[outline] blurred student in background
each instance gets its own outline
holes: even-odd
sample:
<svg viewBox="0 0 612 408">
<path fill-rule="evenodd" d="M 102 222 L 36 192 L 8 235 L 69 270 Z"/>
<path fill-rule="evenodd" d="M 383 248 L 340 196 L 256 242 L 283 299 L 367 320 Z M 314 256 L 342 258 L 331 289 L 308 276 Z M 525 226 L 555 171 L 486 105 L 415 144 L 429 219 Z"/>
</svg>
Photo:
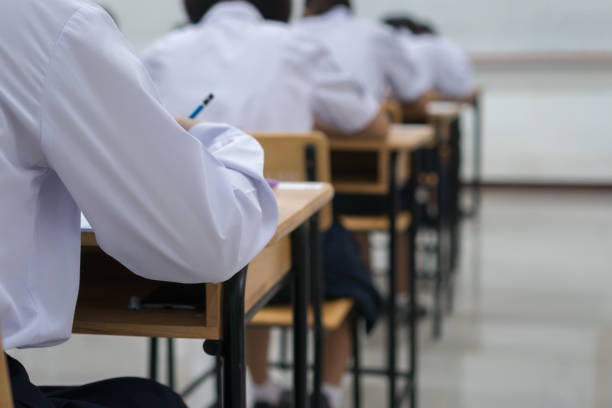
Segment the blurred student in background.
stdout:
<svg viewBox="0 0 612 408">
<path fill-rule="evenodd" d="M 427 80 L 440 98 L 463 99 L 468 98 L 475 90 L 473 69 L 470 60 L 460 47 L 451 41 L 438 35 L 431 26 L 407 16 L 394 16 L 384 20 L 386 24 L 394 28 L 409 52 L 418 63 L 423 65 L 422 71 L 428 76 Z"/>
<path fill-rule="evenodd" d="M 389 123 L 381 111 L 379 99 L 368 93 L 366 89 L 340 68 L 323 44 L 309 35 L 291 29 L 286 23 L 290 14 L 290 0 L 253 0 L 247 1 L 185 0 L 185 7 L 192 24 L 161 39 L 144 52 L 143 59 L 167 107 L 176 114 L 187 114 L 211 91 L 216 97 L 202 116 L 206 121 L 223 121 L 250 131 L 310 132 L 315 127 L 330 135 L 340 137 L 385 138 Z M 370 274 L 359 257 L 358 247 L 350 235 L 337 223 L 324 237 L 324 246 L 326 293 L 339 297 L 353 297 L 371 326 L 380 313 L 382 301 L 372 283 Z M 290 406 L 290 396 L 271 380 L 268 371 L 269 329 L 249 329 L 247 337 L 247 360 L 254 382 L 254 398 L 256 408 Z M 339 407 L 342 398 L 341 383 L 352 350 L 350 324 L 347 320 L 340 329 L 327 335 L 325 341 L 323 377 L 324 406 Z M 343 248 L 331 255 L 331 248 Z"/>
<path fill-rule="evenodd" d="M 302 34 L 291 31 L 285 23 L 290 15 L 290 2 L 286 0 L 221 1 L 217 0 L 185 0 L 185 7 L 193 24 L 170 34 L 156 42 L 143 53 L 143 60 L 159 90 L 161 98 L 171 112 L 184 115 L 190 113 L 208 93 L 214 93 L 215 99 L 205 111 L 205 120 L 226 122 L 249 131 L 288 131 L 307 132 L 319 124 L 332 135 L 361 136 L 381 138 L 386 136 L 388 124 L 377 100 L 369 95 L 357 82 L 339 68 L 322 44 Z"/>
<path fill-rule="evenodd" d="M 306 0 L 305 16 L 297 25 L 298 30 L 307 32 L 324 42 L 342 68 L 351 74 L 367 89 L 381 101 L 391 96 L 403 103 L 415 102 L 421 98 L 427 98 L 431 85 L 428 81 L 429 77 L 422 72 L 422 68 L 390 28 L 377 22 L 359 19 L 353 15 L 350 0 Z"/>
</svg>

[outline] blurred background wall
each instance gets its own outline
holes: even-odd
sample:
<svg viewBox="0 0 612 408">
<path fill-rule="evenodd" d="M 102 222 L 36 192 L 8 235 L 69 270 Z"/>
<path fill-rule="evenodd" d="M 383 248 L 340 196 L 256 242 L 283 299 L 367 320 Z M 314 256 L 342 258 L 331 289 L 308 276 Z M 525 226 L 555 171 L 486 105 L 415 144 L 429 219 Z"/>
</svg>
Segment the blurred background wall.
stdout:
<svg viewBox="0 0 612 408">
<path fill-rule="evenodd" d="M 485 115 L 484 180 L 491 182 L 594 184 L 612 184 L 612 23 L 612 0 L 462 0 L 354 0 L 357 14 L 364 17 L 378 18 L 389 13 L 407 11 L 431 20 L 441 32 L 461 44 L 474 58 L 478 80 L 485 88 L 484 109 Z M 99 0 L 114 11 L 122 29 L 138 50 L 184 21 L 180 0 Z M 295 0 L 297 16 L 301 10 L 301 0 Z M 469 159 L 470 150 L 467 146 L 466 151 Z M 468 116 L 466 126 L 471 126 Z"/>
</svg>

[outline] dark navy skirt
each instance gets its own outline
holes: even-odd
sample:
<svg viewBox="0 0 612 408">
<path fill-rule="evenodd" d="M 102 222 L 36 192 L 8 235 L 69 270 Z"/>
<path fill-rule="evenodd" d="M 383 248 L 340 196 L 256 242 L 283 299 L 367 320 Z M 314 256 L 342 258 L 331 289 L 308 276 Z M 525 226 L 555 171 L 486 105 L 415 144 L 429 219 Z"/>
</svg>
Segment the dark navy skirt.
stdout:
<svg viewBox="0 0 612 408">
<path fill-rule="evenodd" d="M 367 330 L 371 331 L 383 310 L 383 303 L 382 298 L 375 286 L 371 275 L 361 256 L 359 246 L 352 234 L 343 227 L 338 221 L 334 221 L 332 227 L 322 234 L 322 251 L 325 292 L 325 298 L 329 300 L 344 298 L 350 298 L 354 300 L 358 311 L 366 322 Z M 275 298 L 272 303 L 288 303 L 291 298 L 290 287 L 285 287 Z"/>
</svg>

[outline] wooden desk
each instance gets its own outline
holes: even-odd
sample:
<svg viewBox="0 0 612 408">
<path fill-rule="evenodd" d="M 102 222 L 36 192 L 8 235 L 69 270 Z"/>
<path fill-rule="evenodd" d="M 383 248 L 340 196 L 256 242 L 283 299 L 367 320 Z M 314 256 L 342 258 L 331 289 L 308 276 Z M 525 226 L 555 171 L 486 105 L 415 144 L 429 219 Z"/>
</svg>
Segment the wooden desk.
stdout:
<svg viewBox="0 0 612 408">
<path fill-rule="evenodd" d="M 357 139 L 330 139 L 330 147 L 332 154 L 332 176 L 334 188 L 337 193 L 352 194 L 387 194 L 390 187 L 389 183 L 390 171 L 394 168 L 398 185 L 406 181 L 408 177 L 408 153 L 434 142 L 433 128 L 428 125 L 409 125 L 393 124 L 387 138 L 379 140 Z M 400 166 L 391 165 L 390 161 L 393 154 L 399 155 L 407 160 L 399 160 Z"/>
<path fill-rule="evenodd" d="M 408 372 L 398 372 L 397 351 L 398 340 L 396 300 L 396 253 L 399 216 L 399 196 L 401 187 L 409 182 L 409 191 L 414 192 L 416 187 L 420 156 L 418 151 L 434 142 L 434 128 L 428 125 L 393 125 L 387 138 L 383 140 L 333 139 L 329 142 L 332 153 L 332 181 L 337 192 L 348 195 L 349 199 L 365 196 L 378 196 L 384 201 L 383 209 L 378 216 L 383 216 L 390 239 L 388 255 L 389 263 L 388 281 L 387 356 L 386 366 L 382 368 L 364 369 L 366 373 L 381 374 L 387 376 L 388 384 L 388 401 L 391 408 L 399 406 L 406 395 L 410 396 L 411 406 L 415 406 L 416 400 L 417 356 L 417 325 L 415 313 L 410 313 L 409 324 L 410 340 L 408 346 L 410 365 Z M 408 230 L 409 234 L 410 268 L 410 310 L 416 311 L 415 242 L 418 216 L 413 216 Z M 359 210 L 351 201 L 350 215 L 373 215 L 368 208 L 367 213 L 359 214 Z M 398 393 L 397 380 L 400 378 L 407 379 L 405 387 Z M 416 208 L 413 204 L 410 210 L 415 214 Z"/>
<path fill-rule="evenodd" d="M 254 315 L 275 292 L 293 267 L 297 300 L 304 304 L 294 305 L 296 310 L 296 355 L 302 362 L 296 362 L 296 406 L 304 406 L 306 398 L 298 404 L 297 395 L 306 395 L 305 373 L 306 369 L 306 299 L 307 275 L 311 272 L 306 267 L 309 254 L 308 235 L 305 226 L 312 216 L 330 201 L 333 195 L 332 186 L 324 183 L 281 183 L 275 191 L 279 207 L 279 223 L 276 233 L 268 245 L 250 264 L 248 273 L 244 270 L 229 281 L 221 284 L 202 284 L 202 293 L 206 300 L 206 310 L 128 310 L 130 296 L 144 296 L 163 283 L 143 279 L 131 273 L 109 257 L 102 256 L 92 230 L 82 230 L 83 254 L 81 284 L 73 328 L 73 333 L 221 340 L 221 354 L 225 361 L 225 382 L 224 401 L 235 401 L 231 406 L 244 406 L 244 383 L 245 375 L 244 352 L 244 322 Z"/>
<path fill-rule="evenodd" d="M 451 120 L 457 118 L 461 114 L 462 110 L 462 106 L 460 103 L 449 101 L 434 101 L 427 104 L 425 110 L 428 117 L 435 120 L 444 119 Z"/>
<path fill-rule="evenodd" d="M 447 299 L 453 299 L 451 278 L 453 267 L 457 258 L 460 188 L 460 164 L 461 160 L 460 147 L 460 116 L 467 104 L 450 100 L 438 100 L 427 103 L 423 112 L 415 111 L 406 111 L 406 118 L 419 122 L 426 122 L 434 126 L 436 142 L 427 161 L 424 171 L 427 177 L 436 176 L 437 182 L 432 186 L 436 191 L 436 197 L 437 211 L 430 214 L 437 236 L 437 258 L 434 289 L 433 328 L 433 338 L 440 338 L 442 329 L 442 290 L 447 290 Z"/>
<path fill-rule="evenodd" d="M 482 168 L 482 143 L 483 139 L 482 128 L 482 96 L 485 90 L 480 85 L 468 98 L 462 99 L 458 99 L 452 100 L 465 106 L 469 106 L 473 109 L 474 115 L 473 138 L 473 158 L 472 167 L 473 171 L 471 183 L 472 191 L 472 199 L 470 208 L 464 212 L 470 216 L 474 216 L 478 214 L 481 202 Z"/>
<path fill-rule="evenodd" d="M 433 123 L 442 120 L 448 121 L 458 117 L 465 108 L 470 107 L 474 113 L 474 120 L 472 144 L 473 144 L 473 159 L 472 164 L 473 174 L 470 182 L 472 186 L 472 199 L 470 208 L 465 213 L 471 216 L 477 215 L 481 202 L 482 166 L 482 142 L 483 138 L 482 129 L 482 96 L 485 89 L 481 86 L 477 86 L 473 93 L 465 98 L 459 98 L 443 97 L 426 105 L 425 110 L 414 109 L 411 105 L 407 105 L 402 108 L 403 118 L 405 122 L 409 122 L 424 123 L 428 122 Z"/>
</svg>

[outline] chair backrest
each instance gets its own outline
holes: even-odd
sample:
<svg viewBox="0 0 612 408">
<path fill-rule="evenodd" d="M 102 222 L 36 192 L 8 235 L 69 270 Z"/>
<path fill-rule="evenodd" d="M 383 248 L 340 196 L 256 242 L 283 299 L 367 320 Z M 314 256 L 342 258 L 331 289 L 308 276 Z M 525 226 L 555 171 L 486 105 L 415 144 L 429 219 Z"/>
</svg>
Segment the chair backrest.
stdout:
<svg viewBox="0 0 612 408">
<path fill-rule="evenodd" d="M 397 101 L 392 99 L 387 99 L 384 103 L 382 108 L 388 117 L 391 123 L 398 124 L 403 123 L 403 109 L 402 104 Z"/>
<path fill-rule="evenodd" d="M 3 350 L 2 341 L 2 336 L 0 331 L 0 408 L 13 408 L 13 402 L 11 389 L 10 384 L 10 380 L 8 368 L 5 355 Z"/>
<path fill-rule="evenodd" d="M 301 182 L 308 181 L 331 182 L 330 155 L 328 140 L 323 133 L 315 131 L 306 133 L 276 132 L 250 132 L 261 144 L 265 152 L 264 173 L 265 177 L 287 182 Z M 333 218 L 331 203 L 320 212 L 320 228 L 324 230 L 330 228 Z"/>
</svg>

